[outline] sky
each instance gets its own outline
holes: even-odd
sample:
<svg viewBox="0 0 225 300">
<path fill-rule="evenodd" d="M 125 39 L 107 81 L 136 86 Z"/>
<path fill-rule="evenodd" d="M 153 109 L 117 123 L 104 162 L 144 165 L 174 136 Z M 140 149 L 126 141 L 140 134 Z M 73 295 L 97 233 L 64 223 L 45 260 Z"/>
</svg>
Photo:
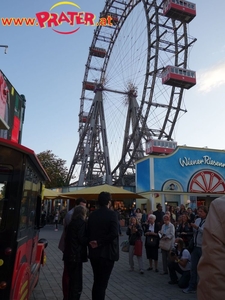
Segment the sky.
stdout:
<svg viewBox="0 0 225 300">
<path fill-rule="evenodd" d="M 22 140 L 22 144 L 32 149 L 37 153 L 50 149 L 58 157 L 65 160 L 69 169 L 79 140 L 78 129 L 78 115 L 80 107 L 80 100 L 83 78 L 90 45 L 93 38 L 94 26 L 83 26 L 74 34 L 60 34 L 55 32 L 50 28 L 41 28 L 37 26 L 3 26 L 0 21 L 0 45 L 8 45 L 7 54 L 4 54 L 4 49 L 0 47 L 0 68 L 19 93 L 26 95 L 26 109 Z M 225 80 L 225 55 L 224 20 L 225 2 L 222 0 L 205 2 L 196 0 L 197 16 L 188 26 L 189 34 L 197 39 L 190 52 L 188 60 L 188 67 L 197 72 L 197 86 L 185 91 L 183 99 L 187 112 L 176 124 L 174 138 L 179 145 L 185 145 L 193 147 L 206 147 L 216 149 L 225 149 L 225 140 L 223 133 L 225 126 L 224 110 Z M 12 0 L 0 1 L 1 18 L 19 17 L 34 18 L 37 12 L 49 12 L 50 8 L 58 2 L 54 0 L 41 0 L 37 1 L 23 0 L 18 1 Z M 105 0 L 76 0 L 76 4 L 84 11 L 93 13 L 98 17 L 105 4 Z M 62 11 L 62 5 L 55 9 Z M 71 5 L 71 11 L 77 8 Z"/>
</svg>

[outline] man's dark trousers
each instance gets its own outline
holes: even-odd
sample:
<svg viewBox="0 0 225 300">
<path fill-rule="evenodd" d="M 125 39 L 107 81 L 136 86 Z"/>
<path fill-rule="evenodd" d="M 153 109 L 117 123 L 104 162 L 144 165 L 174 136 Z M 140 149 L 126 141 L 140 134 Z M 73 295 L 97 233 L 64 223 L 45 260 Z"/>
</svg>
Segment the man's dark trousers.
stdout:
<svg viewBox="0 0 225 300">
<path fill-rule="evenodd" d="M 91 258 L 90 261 L 92 266 L 94 277 L 94 282 L 92 290 L 92 300 L 104 300 L 105 298 L 105 294 L 110 276 L 114 265 L 114 261 L 104 258 Z"/>
</svg>

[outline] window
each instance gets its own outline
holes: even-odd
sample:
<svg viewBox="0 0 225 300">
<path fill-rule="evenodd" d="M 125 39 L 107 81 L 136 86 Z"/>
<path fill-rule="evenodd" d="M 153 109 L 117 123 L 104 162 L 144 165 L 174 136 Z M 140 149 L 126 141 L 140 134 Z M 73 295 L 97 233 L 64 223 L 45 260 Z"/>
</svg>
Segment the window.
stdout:
<svg viewBox="0 0 225 300">
<path fill-rule="evenodd" d="M 0 165 L 0 231 L 3 230 L 4 230 L 7 220 L 8 199 L 9 181 L 10 183 L 11 179 L 13 168 L 10 166 L 4 165 Z"/>
<path fill-rule="evenodd" d="M 29 163 L 26 168 L 25 174 L 24 189 L 22 196 L 20 211 L 20 222 L 19 227 L 20 231 L 18 233 L 18 237 L 23 237 L 26 233 L 26 229 L 34 226 L 36 213 L 36 207 L 38 191 L 40 191 L 40 184 L 39 179 L 36 173 Z"/>
<path fill-rule="evenodd" d="M 27 228 L 27 224 L 28 220 L 27 216 L 28 216 L 29 199 L 28 197 L 23 197 L 21 201 L 20 216 L 20 221 L 19 228 L 20 230 L 23 229 Z"/>
</svg>

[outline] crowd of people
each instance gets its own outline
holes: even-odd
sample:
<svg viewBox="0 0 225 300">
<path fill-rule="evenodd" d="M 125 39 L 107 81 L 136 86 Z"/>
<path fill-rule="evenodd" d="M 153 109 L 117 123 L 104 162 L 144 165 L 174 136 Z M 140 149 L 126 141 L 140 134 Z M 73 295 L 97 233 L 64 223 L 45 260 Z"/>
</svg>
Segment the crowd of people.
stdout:
<svg viewBox="0 0 225 300">
<path fill-rule="evenodd" d="M 148 271 L 153 270 L 153 261 L 154 263 L 154 271 L 158 273 L 158 249 L 161 248 L 162 262 L 162 271 L 161 275 L 167 275 L 170 277 L 169 284 L 176 284 L 182 289 L 184 293 L 196 293 L 198 280 L 198 276 L 197 267 L 202 254 L 202 243 L 204 226 L 208 210 L 206 206 L 200 206 L 194 211 L 190 208 L 186 209 L 184 205 L 175 208 L 167 205 L 165 213 L 163 212 L 161 204 L 157 204 L 156 211 L 152 211 L 146 216 L 146 212 L 143 210 L 144 219 L 142 219 L 140 208 L 135 211 L 130 219 L 130 225 L 127 230 L 129 237 L 130 244 L 134 245 L 134 243 L 131 239 L 131 227 L 135 220 L 134 213 L 139 214 L 136 218 L 137 222 L 136 227 L 136 235 L 140 236 L 143 234 L 145 237 L 145 244 L 146 256 L 149 261 L 149 266 Z M 141 264 L 142 258 L 138 257 L 139 268 L 141 274 L 142 272 Z M 129 252 L 129 259 L 131 270 L 133 265 L 130 259 L 131 255 Z M 142 228 L 142 232 L 139 227 L 137 229 L 138 223 Z M 130 251 L 133 252 L 133 245 Z"/>
<path fill-rule="evenodd" d="M 205 245 L 205 253 L 201 261 L 202 253 L 203 234 L 207 218 L 208 210 L 206 206 L 200 206 L 194 211 L 190 208 L 186 209 L 184 205 L 175 208 L 167 206 L 164 213 L 161 204 L 157 204 L 156 210 L 148 212 L 137 209 L 131 211 L 126 232 L 129 241 L 128 262 L 131 272 L 134 271 L 134 257 L 136 256 L 139 272 L 142 276 L 144 273 L 144 266 L 142 256 L 142 241 L 144 241 L 144 245 L 149 265 L 146 270 L 158 273 L 158 257 L 161 253 L 162 258 L 161 275 L 168 275 L 168 284 L 177 285 L 185 293 L 196 293 L 199 279 L 198 269 L 204 275 L 204 268 L 207 263 L 209 253 Z M 102 192 L 98 197 L 99 208 L 92 212 L 87 216 L 86 201 L 81 198 L 76 201 L 76 206 L 65 215 L 64 222 L 64 229 L 59 244 L 59 249 L 63 252 L 64 268 L 62 281 L 64 300 L 80 299 L 82 291 L 82 265 L 89 259 L 92 267 L 94 280 L 92 291 L 92 300 L 104 300 L 108 283 L 115 261 L 119 260 L 119 235 L 122 235 L 121 228 L 119 224 L 120 218 L 121 210 L 114 210 L 111 204 L 111 195 L 106 192 Z M 217 244 L 222 246 L 222 240 Z M 205 285 L 200 282 L 200 288 Z M 200 300 L 205 299 L 201 296 Z M 210 234 L 208 229 L 207 234 Z"/>
</svg>

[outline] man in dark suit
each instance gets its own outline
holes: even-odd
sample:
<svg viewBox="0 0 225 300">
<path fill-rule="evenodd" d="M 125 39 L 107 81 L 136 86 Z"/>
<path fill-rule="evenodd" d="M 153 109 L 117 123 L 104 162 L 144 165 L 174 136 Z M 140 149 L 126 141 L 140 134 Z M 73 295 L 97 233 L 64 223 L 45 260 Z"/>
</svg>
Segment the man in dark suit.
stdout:
<svg viewBox="0 0 225 300">
<path fill-rule="evenodd" d="M 115 261 L 118 261 L 119 257 L 119 249 L 118 226 L 118 221 L 117 216 L 115 212 L 109 209 L 109 206 L 111 202 L 111 197 L 110 193 L 106 192 L 101 192 L 98 197 L 98 200 L 100 208 L 92 212 L 89 217 L 88 222 L 89 251 L 89 256 L 93 271 L 94 277 L 94 281 L 92 289 L 92 300 L 105 300 L 105 294 L 108 283 Z"/>
</svg>

